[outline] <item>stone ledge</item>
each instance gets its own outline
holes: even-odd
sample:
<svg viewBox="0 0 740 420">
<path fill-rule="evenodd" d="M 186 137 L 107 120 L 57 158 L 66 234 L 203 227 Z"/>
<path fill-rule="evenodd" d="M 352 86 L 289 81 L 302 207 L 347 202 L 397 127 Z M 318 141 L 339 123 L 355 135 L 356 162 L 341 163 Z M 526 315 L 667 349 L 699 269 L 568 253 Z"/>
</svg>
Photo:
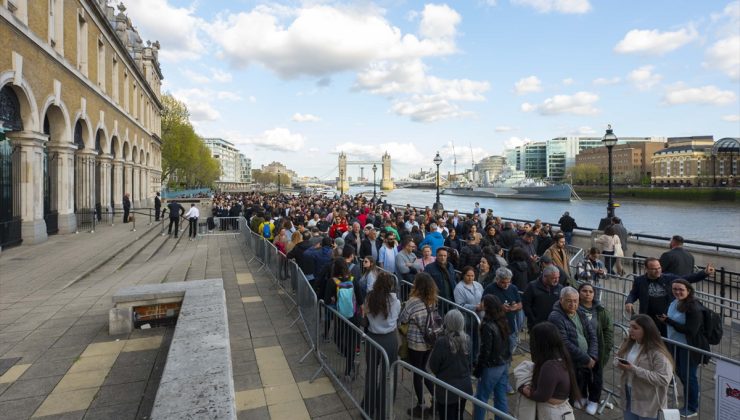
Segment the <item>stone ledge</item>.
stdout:
<svg viewBox="0 0 740 420">
<path fill-rule="evenodd" d="M 196 281 L 141 285 L 124 288 L 116 292 L 112 299 L 115 305 L 111 312 L 111 331 L 132 326 L 132 308 L 139 305 L 167 301 L 183 301 L 150 418 L 154 420 L 163 420 L 193 418 L 236 419 L 236 402 L 232 371 L 231 353 L 225 295 L 222 278 Z M 114 328 L 113 321 L 122 322 L 126 324 Z"/>
</svg>

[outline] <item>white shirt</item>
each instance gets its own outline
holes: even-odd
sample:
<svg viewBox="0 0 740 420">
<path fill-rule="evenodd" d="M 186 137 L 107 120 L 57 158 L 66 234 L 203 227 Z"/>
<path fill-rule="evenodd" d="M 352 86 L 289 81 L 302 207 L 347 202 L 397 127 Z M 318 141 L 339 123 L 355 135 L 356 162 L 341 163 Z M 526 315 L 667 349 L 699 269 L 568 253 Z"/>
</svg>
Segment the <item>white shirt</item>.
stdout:
<svg viewBox="0 0 740 420">
<path fill-rule="evenodd" d="M 186 218 L 199 218 L 199 210 L 197 207 L 193 206 L 187 211 L 187 213 L 183 216 Z"/>
</svg>

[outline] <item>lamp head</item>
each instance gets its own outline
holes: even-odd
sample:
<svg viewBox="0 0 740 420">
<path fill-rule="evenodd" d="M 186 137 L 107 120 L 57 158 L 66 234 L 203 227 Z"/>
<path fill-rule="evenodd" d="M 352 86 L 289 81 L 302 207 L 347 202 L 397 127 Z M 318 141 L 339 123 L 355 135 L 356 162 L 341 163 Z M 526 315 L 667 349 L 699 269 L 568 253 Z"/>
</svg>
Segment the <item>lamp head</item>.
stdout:
<svg viewBox="0 0 740 420">
<path fill-rule="evenodd" d="M 439 153 L 440 152 L 437 152 L 435 157 L 433 161 L 437 166 L 441 165 L 442 161 L 442 159 Z"/>
<path fill-rule="evenodd" d="M 617 144 L 618 140 L 617 136 L 613 133 L 613 130 L 610 123 L 607 127 L 606 133 L 602 139 L 602 143 L 607 147 L 611 147 Z"/>
</svg>

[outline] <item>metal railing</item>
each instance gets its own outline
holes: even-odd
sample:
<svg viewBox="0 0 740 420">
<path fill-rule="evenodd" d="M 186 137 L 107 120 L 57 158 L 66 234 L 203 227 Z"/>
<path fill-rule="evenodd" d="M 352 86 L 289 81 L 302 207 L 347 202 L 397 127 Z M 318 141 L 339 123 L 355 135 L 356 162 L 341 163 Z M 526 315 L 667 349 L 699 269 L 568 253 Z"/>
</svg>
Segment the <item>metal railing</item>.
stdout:
<svg viewBox="0 0 740 420">
<path fill-rule="evenodd" d="M 21 227 L 22 221 L 20 217 L 13 217 L 11 220 L 0 221 L 0 247 L 5 247 L 22 243 L 22 231 Z"/>
</svg>

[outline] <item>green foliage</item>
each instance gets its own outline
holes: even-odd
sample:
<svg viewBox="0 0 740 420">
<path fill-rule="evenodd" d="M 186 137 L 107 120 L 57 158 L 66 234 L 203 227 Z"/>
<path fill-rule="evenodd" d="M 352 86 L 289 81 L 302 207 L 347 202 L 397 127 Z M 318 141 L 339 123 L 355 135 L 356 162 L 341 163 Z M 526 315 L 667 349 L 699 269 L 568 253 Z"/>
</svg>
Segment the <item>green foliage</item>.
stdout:
<svg viewBox="0 0 740 420">
<path fill-rule="evenodd" d="M 592 164 L 579 164 L 572 167 L 567 170 L 566 177 L 570 177 L 572 179 L 572 183 L 578 185 L 592 185 L 601 182 L 602 175 L 599 166 Z"/>
<path fill-rule="evenodd" d="M 209 186 L 220 177 L 220 166 L 217 160 L 212 157 L 210 151 L 196 133 L 189 120 L 189 113 L 185 104 L 168 94 L 162 96 L 162 102 L 164 106 L 162 117 L 162 163 L 163 179 L 170 179 L 173 175 L 177 175 L 178 184 L 184 187 Z"/>
<path fill-rule="evenodd" d="M 252 169 L 252 178 L 254 182 L 262 185 L 275 184 L 275 186 L 278 182 L 278 174 L 271 172 L 265 172 L 259 169 Z M 291 184 L 291 179 L 289 175 L 281 172 L 279 176 L 281 186 L 287 186 Z"/>
</svg>

